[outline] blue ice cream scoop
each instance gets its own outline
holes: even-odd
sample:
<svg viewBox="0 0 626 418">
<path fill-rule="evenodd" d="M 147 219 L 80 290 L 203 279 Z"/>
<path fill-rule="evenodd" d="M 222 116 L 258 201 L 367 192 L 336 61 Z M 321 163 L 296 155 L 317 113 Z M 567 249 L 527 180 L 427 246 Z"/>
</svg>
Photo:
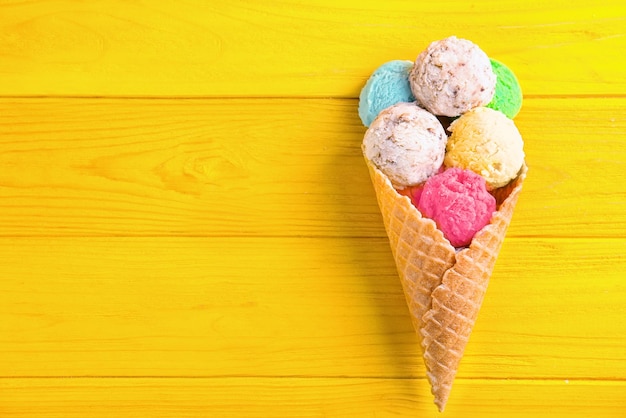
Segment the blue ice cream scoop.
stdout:
<svg viewBox="0 0 626 418">
<path fill-rule="evenodd" d="M 408 77 L 413 65 L 413 61 L 403 60 L 394 60 L 385 63 L 376 69 L 372 74 L 361 91 L 359 98 L 359 103 L 358 112 L 362 122 L 367 128 L 370 125 L 380 112 L 388 107 L 401 102 L 412 102 L 416 100 L 411 91 Z"/>
</svg>

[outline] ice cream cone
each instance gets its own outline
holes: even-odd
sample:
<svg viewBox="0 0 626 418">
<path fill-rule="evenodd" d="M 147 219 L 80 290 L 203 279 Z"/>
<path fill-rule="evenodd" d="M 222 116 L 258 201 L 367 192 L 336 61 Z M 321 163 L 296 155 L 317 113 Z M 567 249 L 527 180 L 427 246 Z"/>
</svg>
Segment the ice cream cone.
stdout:
<svg viewBox="0 0 626 418">
<path fill-rule="evenodd" d="M 423 217 L 406 196 L 401 195 L 392 187 L 390 180 L 366 158 L 370 174 L 413 323 L 423 349 L 423 356 L 432 392 L 440 412 L 444 409 L 461 359 L 479 310 L 499 251 L 514 210 L 527 170 L 525 164 L 516 179 L 496 192 L 497 210 L 489 224 L 477 233 L 468 247 L 457 252 L 432 220 Z"/>
</svg>

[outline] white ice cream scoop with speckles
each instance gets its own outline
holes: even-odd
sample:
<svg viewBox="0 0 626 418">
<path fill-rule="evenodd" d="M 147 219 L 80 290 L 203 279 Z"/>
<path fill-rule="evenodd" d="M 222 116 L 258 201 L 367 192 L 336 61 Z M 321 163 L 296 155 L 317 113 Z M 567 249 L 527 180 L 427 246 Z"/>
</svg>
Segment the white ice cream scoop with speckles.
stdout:
<svg viewBox="0 0 626 418">
<path fill-rule="evenodd" d="M 413 103 L 399 103 L 382 111 L 372 123 L 366 133 L 362 145 L 365 156 L 380 170 L 388 177 L 395 188 L 400 189 L 422 183 L 438 171 L 443 162 L 446 147 L 447 137 L 442 125 L 435 116 Z"/>
<path fill-rule="evenodd" d="M 489 58 L 477 45 L 468 40 L 457 38 L 452 36 L 447 38 L 433 42 L 422 52 L 418 56 L 409 77 L 411 89 L 418 102 L 428 110 L 436 115 L 455 117 L 475 107 L 487 105 L 491 100 L 495 92 L 496 80 Z"/>
</svg>

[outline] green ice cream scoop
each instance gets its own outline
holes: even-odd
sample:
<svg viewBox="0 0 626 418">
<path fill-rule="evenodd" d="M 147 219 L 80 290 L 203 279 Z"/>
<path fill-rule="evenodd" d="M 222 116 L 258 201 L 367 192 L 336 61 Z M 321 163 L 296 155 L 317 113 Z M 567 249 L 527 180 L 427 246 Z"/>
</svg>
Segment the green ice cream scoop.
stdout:
<svg viewBox="0 0 626 418">
<path fill-rule="evenodd" d="M 359 98 L 359 103 L 358 112 L 363 124 L 368 127 L 382 110 L 401 102 L 413 102 L 415 99 L 411 91 L 408 76 L 413 65 L 413 61 L 403 60 L 393 60 L 385 63 L 376 69 L 372 74 L 361 91 Z"/>
<path fill-rule="evenodd" d="M 523 98 L 521 88 L 517 79 L 513 72 L 504 64 L 494 59 L 490 58 L 492 68 L 497 78 L 494 97 L 486 107 L 503 112 L 508 118 L 513 119 L 518 114 L 522 106 L 522 102 Z"/>
</svg>

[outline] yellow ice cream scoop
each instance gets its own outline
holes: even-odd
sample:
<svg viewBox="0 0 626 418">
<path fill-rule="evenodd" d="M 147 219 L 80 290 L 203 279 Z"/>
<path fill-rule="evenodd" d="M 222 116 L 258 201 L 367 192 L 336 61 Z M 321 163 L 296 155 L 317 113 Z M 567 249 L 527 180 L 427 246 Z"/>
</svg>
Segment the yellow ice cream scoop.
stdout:
<svg viewBox="0 0 626 418">
<path fill-rule="evenodd" d="M 500 112 L 486 107 L 477 107 L 465 113 L 451 124 L 449 129 L 452 133 L 447 143 L 444 163 L 445 167 L 457 167 L 471 170 L 485 178 L 488 189 L 492 190 L 504 186 L 517 176 L 524 162 L 523 140 L 513 121 Z"/>
</svg>

